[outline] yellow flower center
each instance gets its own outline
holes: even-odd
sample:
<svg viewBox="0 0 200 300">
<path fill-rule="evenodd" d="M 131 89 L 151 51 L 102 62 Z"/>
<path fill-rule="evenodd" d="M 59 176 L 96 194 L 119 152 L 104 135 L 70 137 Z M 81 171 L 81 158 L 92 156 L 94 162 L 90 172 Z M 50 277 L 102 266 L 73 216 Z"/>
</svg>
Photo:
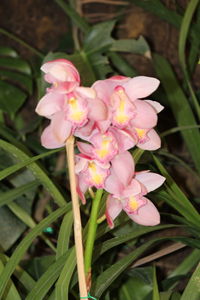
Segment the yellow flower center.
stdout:
<svg viewBox="0 0 200 300">
<path fill-rule="evenodd" d="M 109 146 L 111 139 L 109 137 L 105 136 L 103 136 L 102 145 L 101 143 L 101 148 L 96 150 L 96 155 L 97 153 L 98 157 L 103 158 L 109 153 Z"/>
<path fill-rule="evenodd" d="M 96 184 L 98 185 L 103 183 L 103 176 L 101 174 L 97 173 L 97 168 L 94 162 L 90 162 L 88 166 L 89 172 L 91 176 L 92 181 Z"/>
<path fill-rule="evenodd" d="M 80 110 L 80 107 L 79 107 L 77 99 L 72 97 L 72 98 L 69 99 L 68 104 L 70 107 L 70 118 L 75 121 L 81 121 L 85 116 L 84 112 Z"/>
<path fill-rule="evenodd" d="M 138 203 L 134 196 L 130 196 L 129 201 L 129 207 L 132 208 L 130 209 L 134 211 L 138 209 Z"/>
<path fill-rule="evenodd" d="M 136 131 L 139 138 L 140 139 L 144 137 L 146 133 L 146 130 L 145 129 L 135 128 Z"/>
</svg>

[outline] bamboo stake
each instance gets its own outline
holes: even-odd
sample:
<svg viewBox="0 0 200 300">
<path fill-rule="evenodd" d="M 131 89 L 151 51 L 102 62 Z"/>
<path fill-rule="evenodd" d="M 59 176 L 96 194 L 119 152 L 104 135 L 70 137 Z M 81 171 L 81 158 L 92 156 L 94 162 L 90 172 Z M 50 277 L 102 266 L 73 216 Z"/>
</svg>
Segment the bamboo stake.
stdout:
<svg viewBox="0 0 200 300">
<path fill-rule="evenodd" d="M 83 249 L 82 236 L 82 230 L 80 212 L 79 205 L 79 201 L 76 189 L 76 182 L 74 162 L 74 138 L 75 137 L 71 136 L 67 139 L 66 145 L 67 157 L 69 173 L 72 202 L 73 213 L 74 219 L 74 232 L 75 244 L 76 254 L 77 264 L 78 278 L 79 286 L 80 298 L 83 298 L 88 300 L 88 295 L 85 276 L 84 263 Z"/>
</svg>

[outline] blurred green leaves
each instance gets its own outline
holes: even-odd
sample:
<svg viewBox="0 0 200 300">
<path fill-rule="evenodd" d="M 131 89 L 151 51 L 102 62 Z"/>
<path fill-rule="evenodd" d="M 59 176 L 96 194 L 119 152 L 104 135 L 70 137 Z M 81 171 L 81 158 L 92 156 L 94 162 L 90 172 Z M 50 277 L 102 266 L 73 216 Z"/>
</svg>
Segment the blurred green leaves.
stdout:
<svg viewBox="0 0 200 300">
<path fill-rule="evenodd" d="M 25 60 L 21 59 L 15 51 L 11 48 L 4 47 L 0 47 L 0 106 L 0 110 L 8 113 L 12 115 L 16 113 L 21 106 L 22 106 L 28 95 L 31 95 L 32 91 L 32 86 L 31 69 L 29 65 Z"/>
</svg>

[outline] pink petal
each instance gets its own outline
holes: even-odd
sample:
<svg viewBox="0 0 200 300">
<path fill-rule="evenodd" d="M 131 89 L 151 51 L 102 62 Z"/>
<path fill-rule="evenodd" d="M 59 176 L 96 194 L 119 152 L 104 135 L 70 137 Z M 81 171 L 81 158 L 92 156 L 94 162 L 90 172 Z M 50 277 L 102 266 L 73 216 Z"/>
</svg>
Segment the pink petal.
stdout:
<svg viewBox="0 0 200 300">
<path fill-rule="evenodd" d="M 142 143 L 139 142 L 137 145 L 139 148 L 146 150 L 156 150 L 160 148 L 161 146 L 161 140 L 159 136 L 154 129 L 151 129 L 147 134 L 148 139 L 147 140 L 146 142 Z"/>
<path fill-rule="evenodd" d="M 124 187 L 123 185 L 116 174 L 113 171 L 111 167 L 111 172 L 110 174 L 105 181 L 104 188 L 106 191 L 110 193 L 115 195 L 116 196 L 120 197 L 120 196 L 122 193 L 124 189 Z"/>
<path fill-rule="evenodd" d="M 69 61 L 64 59 L 57 59 L 59 60 L 55 60 L 45 63 L 41 68 L 41 70 L 46 73 L 48 73 L 52 76 L 57 80 L 62 81 L 75 81 L 80 82 L 80 77 L 78 72 L 74 65 Z M 52 82 L 51 80 L 50 83 Z"/>
<path fill-rule="evenodd" d="M 143 206 L 141 206 L 138 210 L 138 214 L 131 214 L 127 213 L 128 216 L 135 222 L 141 225 L 148 226 L 154 226 L 159 224 L 160 222 L 160 215 L 157 209 L 151 201 L 144 197 L 147 201 L 147 204 Z"/>
<path fill-rule="evenodd" d="M 94 88 L 97 94 L 97 98 L 102 100 L 106 105 L 110 105 L 110 98 L 113 93 L 115 86 L 116 88 L 117 82 L 115 80 L 111 80 L 108 79 L 104 80 L 99 80 L 95 82 L 92 86 L 92 88 Z"/>
<path fill-rule="evenodd" d="M 49 126 L 45 128 L 41 136 L 41 142 L 42 146 L 48 149 L 52 149 L 59 148 L 64 146 L 64 143 L 63 142 L 59 142 L 54 135 L 52 131 L 51 125 L 49 125 Z"/>
<path fill-rule="evenodd" d="M 152 128 L 156 126 L 157 122 L 157 115 L 153 107 L 146 102 L 142 100 L 136 100 L 134 103 L 136 107 L 136 115 L 132 121 L 131 122 L 131 126 L 144 129 L 148 128 Z"/>
<path fill-rule="evenodd" d="M 145 102 L 146 102 L 152 106 L 152 108 L 153 106 L 155 110 L 158 114 L 159 113 L 164 109 L 164 105 L 163 107 L 159 102 L 150 100 L 145 100 Z"/>
<path fill-rule="evenodd" d="M 135 146 L 135 142 L 131 135 L 126 131 L 125 130 L 121 130 L 115 127 L 110 127 L 110 129 L 109 131 L 115 136 L 116 140 L 117 140 L 119 153 L 125 152 L 125 151 L 130 149 L 134 147 Z"/>
<path fill-rule="evenodd" d="M 71 133 L 72 131 L 72 124 L 68 121 L 65 118 L 64 112 L 61 111 L 53 115 L 52 119 L 51 124 L 52 131 L 55 137 L 60 143 L 64 143 Z"/>
<path fill-rule="evenodd" d="M 88 188 L 88 187 L 85 182 L 82 174 L 81 174 L 75 178 L 77 178 L 77 183 L 76 188 L 78 195 L 80 198 L 82 202 L 82 204 L 85 204 L 86 202 L 86 200 L 84 195 Z"/>
<path fill-rule="evenodd" d="M 114 157 L 118 152 L 118 145 L 116 140 L 112 133 L 108 132 L 104 133 L 105 134 L 98 133 L 92 136 L 92 137 L 90 141 L 93 145 L 93 151 L 92 149 L 93 155 L 93 157 L 97 160 L 103 163 L 107 163 L 114 158 Z"/>
<path fill-rule="evenodd" d="M 87 162 L 88 164 L 87 160 L 81 157 L 79 156 L 81 155 L 75 155 L 75 163 L 76 161 L 75 168 L 75 173 L 78 174 L 82 171 L 84 171 L 87 167 Z"/>
<path fill-rule="evenodd" d="M 38 103 L 36 107 L 36 113 L 42 116 L 49 117 L 55 113 L 59 111 L 63 108 L 64 102 L 65 100 L 63 95 L 56 93 L 49 93 L 42 97 L 41 99 Z"/>
<path fill-rule="evenodd" d="M 85 143 L 81 142 L 77 142 L 77 146 L 80 152 L 89 157 L 92 157 L 93 156 L 92 145 Z"/>
<path fill-rule="evenodd" d="M 136 173 L 135 178 L 136 179 L 143 184 L 146 188 L 148 192 L 150 192 L 156 189 L 161 186 L 164 183 L 165 179 L 166 178 L 158 174 L 150 172 L 139 172 L 141 173 Z"/>
<path fill-rule="evenodd" d="M 160 82 L 159 81 L 158 79 L 151 77 L 142 76 L 138 76 L 131 79 L 126 83 L 125 82 L 124 87 L 127 93 L 131 100 L 135 100 L 140 98 L 144 98 L 148 96 L 154 92 L 158 87 Z"/>
<path fill-rule="evenodd" d="M 137 180 L 133 179 L 132 179 L 131 183 L 125 188 L 122 194 L 122 197 L 126 197 L 133 196 L 140 194 L 142 192 L 142 188 L 140 183 Z"/>
<path fill-rule="evenodd" d="M 98 121 L 102 121 L 106 119 L 108 115 L 107 112 L 107 108 L 105 104 L 100 100 L 96 98 L 97 99 L 87 99 L 88 103 L 88 110 L 89 110 L 88 114 L 88 118 L 91 120 Z"/>
<path fill-rule="evenodd" d="M 117 216 L 118 216 L 122 209 L 122 202 L 115 198 L 110 195 L 109 195 L 107 199 L 106 206 L 106 216 L 109 227 L 112 228 L 114 227 L 114 223 L 113 222 Z"/>
<path fill-rule="evenodd" d="M 134 173 L 134 161 L 131 155 L 128 151 L 126 151 L 124 152 L 119 154 L 115 156 L 115 158 L 111 161 L 112 165 L 112 168 L 114 172 L 119 179 L 122 184 L 126 187 L 129 185 Z"/>
<path fill-rule="evenodd" d="M 96 129 L 96 132 L 94 128 L 95 124 L 94 121 L 88 121 L 83 127 L 77 128 L 76 129 L 74 133 L 75 136 L 87 141 L 89 141 L 92 135 L 98 131 Z"/>
<path fill-rule="evenodd" d="M 93 88 L 85 87 L 77 87 L 75 91 L 76 92 L 80 94 L 80 97 L 82 97 L 94 99 L 96 98 L 96 93 L 94 89 Z"/>
</svg>

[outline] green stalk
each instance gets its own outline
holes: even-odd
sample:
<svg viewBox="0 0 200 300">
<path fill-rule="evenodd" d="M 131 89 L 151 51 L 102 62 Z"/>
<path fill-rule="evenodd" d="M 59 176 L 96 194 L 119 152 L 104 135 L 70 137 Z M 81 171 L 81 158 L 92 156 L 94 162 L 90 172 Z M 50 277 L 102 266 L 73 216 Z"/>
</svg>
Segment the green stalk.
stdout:
<svg viewBox="0 0 200 300">
<path fill-rule="evenodd" d="M 90 272 L 91 268 L 92 256 L 93 248 L 96 234 L 97 226 L 98 226 L 97 221 L 98 214 L 101 200 L 103 192 L 103 189 L 98 189 L 100 190 L 97 190 L 95 197 L 92 201 L 92 205 L 91 216 L 90 216 L 88 232 L 86 243 L 85 252 L 85 269 L 86 277 L 89 272 Z"/>
</svg>

